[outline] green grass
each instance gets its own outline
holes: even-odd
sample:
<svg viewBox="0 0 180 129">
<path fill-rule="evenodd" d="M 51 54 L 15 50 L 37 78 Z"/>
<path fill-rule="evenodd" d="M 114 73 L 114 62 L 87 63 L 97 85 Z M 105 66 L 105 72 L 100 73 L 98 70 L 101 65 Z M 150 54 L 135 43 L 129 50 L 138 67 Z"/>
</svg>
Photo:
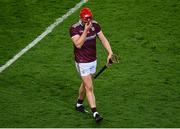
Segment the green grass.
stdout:
<svg viewBox="0 0 180 129">
<path fill-rule="evenodd" d="M 90 1 L 85 5 L 92 9 L 94 17 L 100 24 L 104 33 L 110 41 L 113 51 L 121 57 L 121 63 L 113 66 L 102 74 L 94 83 L 95 93 L 97 101 L 97 107 L 99 111 L 104 117 L 104 121 L 100 124 L 96 124 L 90 116 L 77 113 L 74 109 L 74 105 L 78 92 L 80 81 L 74 65 L 72 44 L 69 35 L 69 26 L 78 20 L 79 11 L 73 14 L 37 45 L 29 51 L 10 67 L 0 74 L 0 127 L 90 127 L 96 128 L 101 127 L 180 127 L 180 86 L 180 39 L 179 35 L 180 31 L 180 2 L 177 0 L 152 0 L 148 1 L 144 0 L 104 0 Z M 63 1 L 49 0 L 42 1 L 36 0 L 2 0 L 0 3 L 0 64 L 3 64 L 25 46 L 45 30 L 45 28 L 75 5 L 79 1 L 61 0 Z M 98 70 L 104 65 L 106 56 L 98 40 L 97 46 L 98 48 Z M 85 104 L 88 107 L 87 101 Z"/>
</svg>

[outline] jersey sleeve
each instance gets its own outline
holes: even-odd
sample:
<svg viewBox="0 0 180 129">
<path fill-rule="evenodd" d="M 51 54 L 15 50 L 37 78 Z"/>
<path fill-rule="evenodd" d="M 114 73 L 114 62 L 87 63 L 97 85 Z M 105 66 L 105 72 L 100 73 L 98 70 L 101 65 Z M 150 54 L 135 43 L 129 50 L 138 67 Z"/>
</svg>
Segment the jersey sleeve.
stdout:
<svg viewBox="0 0 180 129">
<path fill-rule="evenodd" d="M 97 35 L 101 30 L 101 28 L 99 24 L 97 23 L 94 24 L 96 33 Z"/>
<path fill-rule="evenodd" d="M 79 33 L 76 28 L 72 27 L 71 26 L 69 31 L 71 38 L 76 35 L 79 35 Z"/>
</svg>

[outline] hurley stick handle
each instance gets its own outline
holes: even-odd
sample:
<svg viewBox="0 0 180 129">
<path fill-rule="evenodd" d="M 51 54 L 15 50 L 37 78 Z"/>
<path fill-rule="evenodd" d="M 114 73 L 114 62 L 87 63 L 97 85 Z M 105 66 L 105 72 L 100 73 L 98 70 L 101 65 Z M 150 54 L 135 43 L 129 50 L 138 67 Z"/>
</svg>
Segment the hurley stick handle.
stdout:
<svg viewBox="0 0 180 129">
<path fill-rule="evenodd" d="M 107 67 L 106 65 L 102 68 L 101 69 L 94 77 L 95 80 Z"/>
</svg>

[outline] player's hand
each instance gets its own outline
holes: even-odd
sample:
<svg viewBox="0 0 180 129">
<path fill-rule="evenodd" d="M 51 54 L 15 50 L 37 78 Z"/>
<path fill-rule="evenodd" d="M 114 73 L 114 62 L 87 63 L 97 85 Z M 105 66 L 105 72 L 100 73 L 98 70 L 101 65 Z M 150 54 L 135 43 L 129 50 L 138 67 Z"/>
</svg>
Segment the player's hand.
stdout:
<svg viewBox="0 0 180 129">
<path fill-rule="evenodd" d="M 88 32 L 92 26 L 92 22 L 87 22 L 89 23 L 85 23 L 85 31 Z"/>
<path fill-rule="evenodd" d="M 106 67 L 107 66 L 108 66 L 112 64 L 111 58 L 113 54 L 111 53 L 109 53 L 107 59 Z"/>
</svg>

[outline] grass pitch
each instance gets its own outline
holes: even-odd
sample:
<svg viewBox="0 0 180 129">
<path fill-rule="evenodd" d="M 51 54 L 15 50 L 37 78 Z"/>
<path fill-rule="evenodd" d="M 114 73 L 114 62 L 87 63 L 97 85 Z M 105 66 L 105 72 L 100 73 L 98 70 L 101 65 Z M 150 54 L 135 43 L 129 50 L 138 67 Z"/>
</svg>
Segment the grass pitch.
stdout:
<svg viewBox="0 0 180 129">
<path fill-rule="evenodd" d="M 121 63 L 113 66 L 102 74 L 94 83 L 98 111 L 104 116 L 104 121 L 100 124 L 96 124 L 90 116 L 75 112 L 74 106 L 80 84 L 80 80 L 74 65 L 72 44 L 69 35 L 69 27 L 78 20 L 79 11 L 72 15 L 56 28 L 37 45 L 29 51 L 10 67 L 0 74 L 0 127 L 61 127 L 158 127 L 180 127 L 180 68 L 180 29 L 180 2 L 177 0 L 152 0 L 148 1 L 144 0 L 103 0 L 93 1 L 91 0 L 85 5 L 91 8 L 95 18 L 100 24 L 104 33 L 110 42 L 114 53 L 120 55 L 121 59 Z M 79 0 L 60 0 L 46 0 L 42 1 L 38 0 L 0 0 L 0 65 L 2 65 L 45 30 L 55 19 L 61 16 L 76 4 Z M 97 44 L 98 50 L 98 70 L 103 66 L 106 60 L 106 55 L 98 40 Z M 88 107 L 87 101 L 85 104 Z"/>
</svg>

